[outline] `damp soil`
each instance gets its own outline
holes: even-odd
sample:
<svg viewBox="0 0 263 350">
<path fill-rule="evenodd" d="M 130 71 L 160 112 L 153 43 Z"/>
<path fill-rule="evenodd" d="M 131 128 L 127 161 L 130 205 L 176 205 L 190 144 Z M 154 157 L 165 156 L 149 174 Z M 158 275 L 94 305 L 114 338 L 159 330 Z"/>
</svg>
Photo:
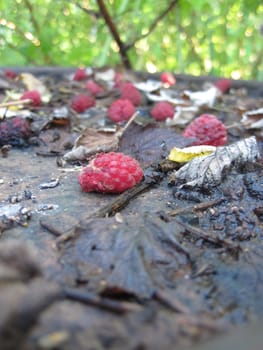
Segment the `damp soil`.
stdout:
<svg viewBox="0 0 263 350">
<path fill-rule="evenodd" d="M 169 178 L 175 166 L 165 161 L 170 148 L 187 146 L 190 142 L 182 137 L 180 127 L 168 127 L 160 123 L 138 121 L 129 127 L 121 139 L 118 150 L 135 157 L 145 170 L 145 179 L 138 190 L 133 189 L 121 195 L 111 195 L 81 192 L 77 179 L 80 162 L 65 165 L 62 157 L 72 146 L 81 129 L 80 124 L 87 126 L 101 125 L 105 118 L 105 108 L 116 95 L 111 93 L 98 99 L 99 107 L 92 110 L 86 119 L 81 120 L 73 114 L 59 124 L 53 117 L 53 110 L 62 104 L 68 105 L 68 95 L 58 88 L 70 71 L 33 70 L 34 75 L 41 77 L 52 89 L 54 99 L 50 106 L 32 112 L 33 118 L 32 125 L 41 130 L 25 141 L 24 147 L 11 147 L 6 153 L 2 147 L 0 178 L 0 339 L 1 349 L 80 349 L 185 349 L 197 345 L 205 339 L 233 332 L 238 326 L 260 321 L 263 317 L 263 184 L 262 139 L 259 133 L 239 127 L 229 128 L 228 136 L 231 143 L 256 133 L 261 156 L 257 163 L 241 169 L 232 169 L 221 184 L 208 191 L 181 189 L 170 183 Z M 256 108 L 263 103 L 263 84 L 238 81 L 231 93 L 226 94 L 217 107 L 217 111 L 208 108 L 203 112 L 215 112 L 227 126 L 239 121 L 240 117 L 236 107 L 240 104 Z M 176 89 L 199 89 L 208 78 L 178 76 Z M 133 73 L 134 80 L 146 79 L 146 73 Z M 72 95 L 80 86 L 70 86 Z"/>
</svg>

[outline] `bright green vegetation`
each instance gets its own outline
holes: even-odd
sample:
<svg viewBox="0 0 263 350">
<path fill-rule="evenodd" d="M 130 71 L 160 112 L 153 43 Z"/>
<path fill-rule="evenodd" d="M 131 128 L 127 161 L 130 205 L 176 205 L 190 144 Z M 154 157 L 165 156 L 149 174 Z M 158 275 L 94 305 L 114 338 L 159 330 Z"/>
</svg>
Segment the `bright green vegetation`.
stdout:
<svg viewBox="0 0 263 350">
<path fill-rule="evenodd" d="M 179 0 L 166 16 L 156 23 L 155 19 L 168 7 L 172 0 L 104 0 L 106 5 L 116 26 L 121 39 L 124 45 L 136 41 L 127 52 L 133 69 L 153 72 L 165 70 L 196 75 L 207 74 L 247 79 L 263 80 L 263 34 L 259 32 L 263 23 L 263 2 L 255 0 Z M 118 47 L 102 17 L 96 0 L 71 1 L 63 0 L 10 0 L 0 2 L 0 66 L 12 65 L 16 66 L 27 65 L 93 66 L 116 65 L 121 63 Z M 156 24 L 150 34 L 148 33 L 152 23 Z"/>
</svg>

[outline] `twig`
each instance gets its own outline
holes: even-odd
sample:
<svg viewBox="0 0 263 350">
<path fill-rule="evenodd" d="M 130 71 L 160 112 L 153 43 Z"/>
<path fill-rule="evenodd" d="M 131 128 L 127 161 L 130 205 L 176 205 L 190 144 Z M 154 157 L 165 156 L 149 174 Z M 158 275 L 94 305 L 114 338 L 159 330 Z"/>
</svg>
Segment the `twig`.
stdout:
<svg viewBox="0 0 263 350">
<path fill-rule="evenodd" d="M 32 100 L 30 99 L 24 99 L 17 101 L 13 101 L 2 103 L 0 104 L 0 108 L 4 108 L 9 107 L 20 105 L 26 105 L 32 103 Z"/>
<path fill-rule="evenodd" d="M 73 4 L 81 10 L 88 14 L 89 15 L 95 18 L 96 19 L 98 19 L 102 17 L 101 13 L 100 12 L 89 9 L 82 6 L 78 3 L 76 2 L 72 2 Z"/>
<path fill-rule="evenodd" d="M 191 328 L 190 326 L 198 327 L 210 331 L 214 332 L 225 331 L 225 326 L 216 321 L 211 318 L 206 317 L 202 316 L 197 317 L 197 316 L 185 314 L 181 314 L 183 315 L 177 315 L 177 321 L 186 329 Z"/>
<path fill-rule="evenodd" d="M 198 228 L 183 222 L 176 220 L 176 223 L 182 226 L 185 230 L 198 237 L 199 238 L 201 238 L 210 243 L 221 246 L 224 246 L 228 248 L 237 250 L 241 250 L 241 249 L 240 245 L 238 245 L 229 240 L 218 237 L 213 235 Z"/>
<path fill-rule="evenodd" d="M 158 290 L 156 290 L 154 294 L 154 298 L 167 307 L 175 312 L 180 313 L 187 314 L 185 313 L 190 314 L 191 312 L 188 307 L 181 303 L 178 299 L 172 298 L 164 291 Z"/>
<path fill-rule="evenodd" d="M 131 69 L 132 67 L 129 58 L 127 54 L 127 49 L 121 39 L 118 31 L 116 26 L 111 17 L 103 0 L 97 0 L 97 3 L 99 7 L 101 13 L 105 21 L 105 22 L 109 29 L 117 45 L 118 45 L 123 64 L 126 69 Z"/>
<path fill-rule="evenodd" d="M 165 10 L 158 16 L 155 19 L 150 26 L 147 32 L 136 38 L 132 41 L 126 45 L 125 44 L 125 49 L 128 50 L 134 46 L 137 42 L 145 38 L 151 34 L 155 29 L 159 22 L 171 11 L 173 7 L 177 4 L 178 0 L 172 0 Z"/>
<path fill-rule="evenodd" d="M 71 300 L 78 301 L 85 304 L 92 306 L 98 307 L 105 310 L 119 314 L 124 314 L 128 312 L 134 311 L 138 311 L 139 307 L 138 306 L 134 307 L 134 305 L 122 302 L 113 301 L 109 299 L 107 299 L 100 297 L 88 292 L 83 292 L 79 290 L 71 288 L 64 288 L 63 291 L 66 298 Z"/>
<path fill-rule="evenodd" d="M 39 222 L 40 226 L 42 227 L 55 236 L 58 237 L 63 235 L 63 232 L 58 229 L 59 228 L 55 227 L 49 223 L 40 219 Z"/>
<path fill-rule="evenodd" d="M 91 215 L 90 217 L 107 217 L 112 216 L 119 211 L 129 204 L 130 201 L 139 194 L 146 190 L 147 189 L 152 186 L 152 184 L 143 182 L 131 189 L 131 190 L 127 191 L 120 195 L 109 204 L 108 204 Z"/>
<path fill-rule="evenodd" d="M 190 206 L 185 207 L 183 208 L 179 208 L 175 210 L 171 211 L 167 213 L 170 216 L 176 216 L 180 214 L 185 213 L 201 210 L 205 210 L 216 205 L 221 203 L 221 202 L 225 200 L 222 198 L 219 199 L 202 203 Z"/>
</svg>

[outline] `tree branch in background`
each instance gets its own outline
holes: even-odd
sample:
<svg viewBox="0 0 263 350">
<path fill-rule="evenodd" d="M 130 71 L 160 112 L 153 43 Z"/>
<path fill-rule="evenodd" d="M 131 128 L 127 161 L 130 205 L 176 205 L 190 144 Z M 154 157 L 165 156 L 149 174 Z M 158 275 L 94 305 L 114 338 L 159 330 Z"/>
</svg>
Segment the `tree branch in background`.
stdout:
<svg viewBox="0 0 263 350">
<path fill-rule="evenodd" d="M 12 50 L 19 53 L 22 56 L 31 64 L 35 64 L 37 63 L 25 54 L 22 53 L 24 52 L 21 52 L 17 46 L 12 43 L 8 41 L 7 40 L 5 36 L 1 34 L 0 33 L 0 38 L 4 40 L 3 41 L 5 44 L 7 46 Z"/>
<path fill-rule="evenodd" d="M 102 17 L 101 13 L 99 11 L 95 11 L 84 7 L 79 4 L 76 2 L 72 2 L 73 4 L 81 10 L 88 14 L 90 16 L 96 18 L 94 19 L 98 19 Z"/>
<path fill-rule="evenodd" d="M 37 37 L 39 41 L 41 37 L 41 30 L 39 24 L 39 23 L 36 18 L 34 13 L 34 9 L 30 1 L 28 0 L 24 0 L 25 7 L 26 7 L 29 13 L 30 19 Z M 41 40 L 40 42 L 40 48 L 43 54 L 44 59 L 46 64 L 50 64 L 52 61 L 52 60 L 48 53 L 44 51 L 41 45 Z"/>
<path fill-rule="evenodd" d="M 97 3 L 99 7 L 101 13 L 105 21 L 105 22 L 109 29 L 115 41 L 118 46 L 121 57 L 123 64 L 126 69 L 131 69 L 131 64 L 129 58 L 127 54 L 127 49 L 121 39 L 118 31 L 107 9 L 103 0 L 97 0 Z"/>
<path fill-rule="evenodd" d="M 172 0 L 165 10 L 158 16 L 155 19 L 150 26 L 147 32 L 136 38 L 132 41 L 126 45 L 125 44 L 125 49 L 128 50 L 133 47 L 134 47 L 135 43 L 145 38 L 151 34 L 155 29 L 160 21 L 171 11 L 176 4 L 177 4 L 178 0 Z"/>
</svg>

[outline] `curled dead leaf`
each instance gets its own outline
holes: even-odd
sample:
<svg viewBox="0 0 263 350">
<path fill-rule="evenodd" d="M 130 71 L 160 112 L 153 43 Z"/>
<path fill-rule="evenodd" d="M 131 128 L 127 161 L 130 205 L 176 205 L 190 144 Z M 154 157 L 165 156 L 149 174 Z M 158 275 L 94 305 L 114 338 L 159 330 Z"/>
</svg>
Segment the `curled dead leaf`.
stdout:
<svg viewBox="0 0 263 350">
<path fill-rule="evenodd" d="M 200 188 L 207 188 L 215 186 L 221 183 L 223 177 L 232 166 L 240 166 L 250 162 L 254 162 L 259 156 L 259 151 L 256 139 L 254 136 L 242 140 L 228 146 L 221 147 L 217 147 L 214 153 L 207 156 L 199 157 L 193 159 L 174 173 L 176 181 L 183 182 L 183 184 L 179 187 Z"/>
<path fill-rule="evenodd" d="M 259 129 L 263 128 L 263 108 L 258 108 L 260 109 L 252 110 L 248 111 L 244 113 L 242 117 L 241 122 L 247 129 Z"/>
</svg>

